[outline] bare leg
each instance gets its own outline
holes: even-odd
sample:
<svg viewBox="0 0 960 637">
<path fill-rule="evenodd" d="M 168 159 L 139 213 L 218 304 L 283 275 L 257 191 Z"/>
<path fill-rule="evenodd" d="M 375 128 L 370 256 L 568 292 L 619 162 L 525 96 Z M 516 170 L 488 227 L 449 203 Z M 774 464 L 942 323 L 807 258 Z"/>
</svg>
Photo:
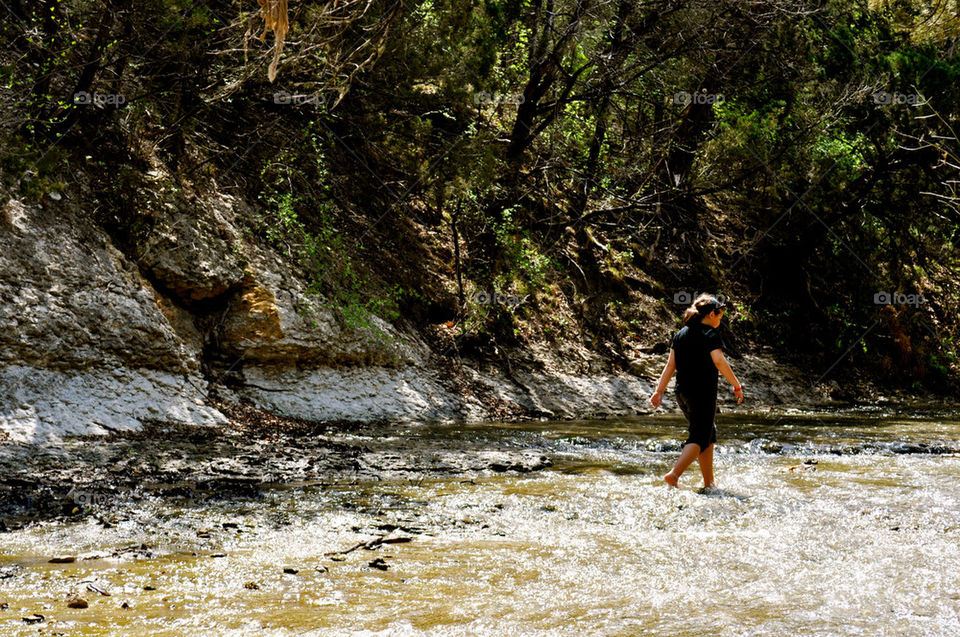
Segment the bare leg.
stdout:
<svg viewBox="0 0 960 637">
<path fill-rule="evenodd" d="M 698 461 L 701 471 L 703 477 L 704 487 L 715 487 L 713 471 L 713 457 L 714 445 L 712 442 L 708 447 L 701 452 L 698 457 Z"/>
<path fill-rule="evenodd" d="M 676 487 L 681 475 L 700 454 L 700 447 L 696 444 L 692 443 L 684 446 L 682 450 L 681 454 L 672 470 L 664 476 L 665 482 L 672 487 Z"/>
</svg>

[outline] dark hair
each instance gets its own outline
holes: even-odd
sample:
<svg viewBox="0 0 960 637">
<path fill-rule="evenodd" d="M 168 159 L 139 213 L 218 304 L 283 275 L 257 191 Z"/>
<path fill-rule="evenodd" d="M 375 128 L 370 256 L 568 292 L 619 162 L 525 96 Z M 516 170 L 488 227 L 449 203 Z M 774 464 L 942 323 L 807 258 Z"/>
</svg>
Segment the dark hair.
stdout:
<svg viewBox="0 0 960 637">
<path fill-rule="evenodd" d="M 726 308 L 726 304 L 713 295 L 707 294 L 700 294 L 694 301 L 685 311 L 683 319 L 684 324 L 688 323 L 696 317 L 702 318 L 711 312 L 718 312 Z"/>
</svg>

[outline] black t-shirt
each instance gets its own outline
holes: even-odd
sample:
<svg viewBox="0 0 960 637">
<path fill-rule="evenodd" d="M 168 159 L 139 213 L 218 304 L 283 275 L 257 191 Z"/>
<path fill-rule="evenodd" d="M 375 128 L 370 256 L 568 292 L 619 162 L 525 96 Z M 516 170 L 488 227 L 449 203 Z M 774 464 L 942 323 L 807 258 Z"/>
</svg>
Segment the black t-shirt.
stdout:
<svg viewBox="0 0 960 637">
<path fill-rule="evenodd" d="M 716 395 L 719 374 L 710 354 L 714 349 L 722 349 L 721 337 L 718 330 L 710 327 L 695 319 L 678 331 L 673 340 L 671 347 L 674 351 L 677 372 L 676 389 L 688 395 Z"/>
</svg>

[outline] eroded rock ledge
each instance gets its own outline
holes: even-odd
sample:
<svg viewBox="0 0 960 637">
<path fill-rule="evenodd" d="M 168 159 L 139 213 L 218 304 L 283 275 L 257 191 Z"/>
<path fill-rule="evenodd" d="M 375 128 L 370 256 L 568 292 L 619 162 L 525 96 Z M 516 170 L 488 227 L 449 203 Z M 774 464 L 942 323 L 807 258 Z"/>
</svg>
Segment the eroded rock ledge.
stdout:
<svg viewBox="0 0 960 637">
<path fill-rule="evenodd" d="M 22 442 L 48 442 L 66 435 L 96 435 L 133 430 L 150 421 L 198 425 L 222 425 L 228 418 L 210 402 L 211 392 L 232 403 L 244 402 L 285 416 L 308 419 L 470 421 L 528 416 L 555 418 L 589 417 L 642 412 L 664 357 L 654 356 L 634 362 L 633 373 L 584 374 L 549 363 L 536 373 L 520 370 L 504 374 L 457 365 L 455 371 L 419 336 L 374 317 L 372 329 L 345 328 L 322 297 L 309 293 L 295 271 L 276 255 L 245 239 L 240 229 L 250 210 L 229 196 L 218 194 L 203 200 L 158 202 L 151 231 L 122 246 L 67 199 L 40 207 L 10 200 L 0 212 L 0 437 Z M 802 381 L 783 383 L 793 373 L 757 359 L 743 361 L 738 370 L 753 389 L 752 397 L 771 402 L 816 402 Z"/>
</svg>

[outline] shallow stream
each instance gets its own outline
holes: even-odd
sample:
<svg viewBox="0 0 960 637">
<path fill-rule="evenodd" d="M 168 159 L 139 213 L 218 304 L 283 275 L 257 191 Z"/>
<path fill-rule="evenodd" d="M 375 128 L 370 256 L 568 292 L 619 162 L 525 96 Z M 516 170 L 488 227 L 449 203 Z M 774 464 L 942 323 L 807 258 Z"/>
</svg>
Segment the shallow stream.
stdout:
<svg viewBox="0 0 960 637">
<path fill-rule="evenodd" d="M 839 415 L 721 415 L 715 469 L 719 490 L 703 493 L 696 463 L 683 476 L 680 489 L 668 489 L 661 479 L 677 456 L 683 421 L 671 416 L 623 421 L 397 427 L 396 434 L 411 442 L 456 447 L 458 439 L 482 440 L 492 449 L 529 450 L 546 455 L 554 465 L 533 472 L 489 471 L 439 477 L 421 473 L 380 481 L 274 484 L 257 496 L 198 502 L 153 496 L 128 505 L 110 524 L 97 519 L 41 522 L 0 536 L 0 634 L 300 635 L 642 635 L 960 635 L 960 422 L 952 415 L 895 415 L 880 412 Z M 88 602 L 88 608 L 67 608 L 66 599 L 75 593 Z M 76 561 L 50 564 L 58 556 Z M 347 549 L 372 540 L 369 548 Z"/>
</svg>

